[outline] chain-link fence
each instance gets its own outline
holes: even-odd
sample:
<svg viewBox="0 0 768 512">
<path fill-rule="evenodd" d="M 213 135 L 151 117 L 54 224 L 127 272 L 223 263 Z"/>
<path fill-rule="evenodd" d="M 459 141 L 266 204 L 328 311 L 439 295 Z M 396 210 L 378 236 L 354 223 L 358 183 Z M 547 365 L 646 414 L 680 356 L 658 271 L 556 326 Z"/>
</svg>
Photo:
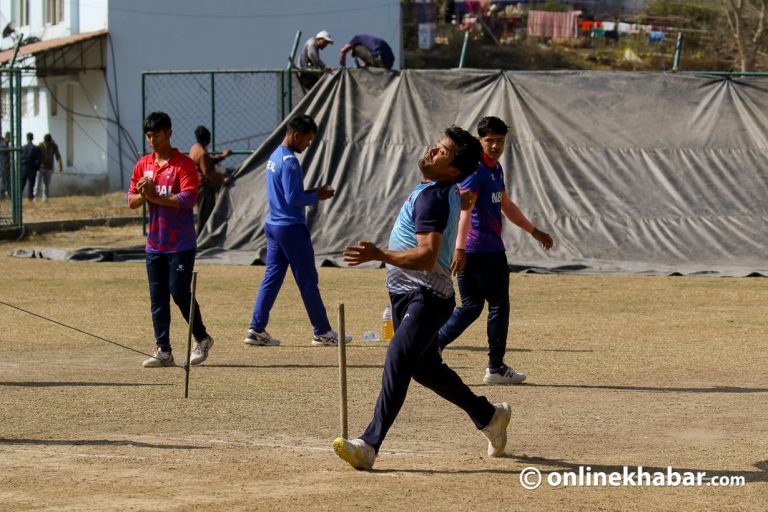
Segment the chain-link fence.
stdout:
<svg viewBox="0 0 768 512">
<path fill-rule="evenodd" d="M 209 129 L 212 135 L 209 150 L 214 153 L 229 148 L 234 154 L 224 162 L 228 168 L 238 167 L 252 151 L 258 148 L 301 99 L 304 93 L 294 72 L 283 70 L 222 70 L 218 71 L 152 71 L 142 73 L 142 99 L 144 116 L 154 111 L 168 112 L 173 124 L 173 145 L 185 153 L 195 141 L 194 129 L 201 124 Z"/>
<path fill-rule="evenodd" d="M 0 144 L 0 228 L 9 227 L 20 227 L 22 223 L 22 181 L 21 156 L 22 135 L 21 131 L 22 93 L 21 70 L 10 68 L 0 68 L 0 136 L 2 140 Z"/>
</svg>

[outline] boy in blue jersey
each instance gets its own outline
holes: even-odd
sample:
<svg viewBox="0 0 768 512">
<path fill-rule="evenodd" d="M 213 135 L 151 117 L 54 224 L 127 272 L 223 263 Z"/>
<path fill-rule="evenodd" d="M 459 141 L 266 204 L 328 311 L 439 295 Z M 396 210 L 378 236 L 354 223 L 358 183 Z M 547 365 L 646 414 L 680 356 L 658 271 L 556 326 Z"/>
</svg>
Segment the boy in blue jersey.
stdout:
<svg viewBox="0 0 768 512">
<path fill-rule="evenodd" d="M 395 334 L 389 345 L 384 365 L 381 389 L 377 400 L 373 419 L 362 436 L 356 439 L 336 438 L 332 444 L 336 454 L 356 469 L 371 469 L 382 443 L 404 402 L 411 379 L 434 391 L 439 395 L 463 409 L 488 439 L 488 455 L 501 456 L 506 445 L 506 431 L 511 415 L 511 407 L 506 403 L 493 406 L 485 397 L 475 395 L 459 376 L 442 361 L 437 345 L 437 331 L 450 316 L 455 304 L 451 273 L 451 258 L 454 250 L 461 200 L 457 184 L 476 169 L 482 150 L 478 141 L 469 133 L 456 126 L 446 129 L 445 136 L 420 159 L 419 166 L 423 179 L 406 200 L 391 232 L 388 250 L 382 250 L 369 241 L 344 249 L 345 261 L 354 266 L 367 261 L 384 261 L 387 268 L 387 285 L 393 308 Z"/>
<path fill-rule="evenodd" d="M 296 156 L 307 148 L 317 132 L 317 126 L 310 116 L 300 114 L 288 121 L 286 134 L 281 144 L 272 154 L 267 164 L 265 173 L 269 207 L 269 211 L 264 229 L 267 240 L 267 268 L 259 290 L 253 310 L 251 323 L 244 341 L 249 346 L 275 346 L 281 343 L 266 331 L 270 311 L 276 300 L 289 266 L 297 283 L 304 305 L 313 327 L 314 335 L 311 342 L 313 346 L 335 346 L 338 342 L 338 334 L 331 328 L 318 286 L 318 274 L 315 266 L 314 251 L 305 218 L 305 207 L 333 197 L 335 191 L 326 185 L 315 190 L 305 191 L 303 187 L 303 172 Z"/>
<path fill-rule="evenodd" d="M 453 273 L 459 275 L 458 282 L 461 295 L 461 303 L 446 324 L 440 329 L 438 343 L 441 350 L 461 335 L 467 327 L 479 317 L 487 300 L 489 310 L 487 324 L 489 359 L 484 378 L 485 384 L 520 384 L 526 379 L 525 375 L 510 368 L 504 362 L 509 321 L 509 272 L 504 244 L 501 237 L 502 225 L 502 214 L 519 227 L 533 236 L 546 251 L 552 247 L 553 241 L 550 235 L 537 229 L 511 200 L 506 192 L 503 169 L 498 162 L 504 150 L 508 128 L 500 118 L 490 116 L 482 118 L 477 127 L 483 154 L 476 171 L 464 180 L 460 185 L 462 192 L 468 191 L 472 197 L 470 209 L 461 212 L 453 264 Z"/>
</svg>

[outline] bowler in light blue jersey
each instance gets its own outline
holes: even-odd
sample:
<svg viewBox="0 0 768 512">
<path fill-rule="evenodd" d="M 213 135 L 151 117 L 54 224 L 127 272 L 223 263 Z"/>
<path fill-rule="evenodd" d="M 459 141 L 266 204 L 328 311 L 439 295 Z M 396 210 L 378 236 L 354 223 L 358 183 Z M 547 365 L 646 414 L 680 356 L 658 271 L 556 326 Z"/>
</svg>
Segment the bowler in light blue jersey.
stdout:
<svg viewBox="0 0 768 512">
<path fill-rule="evenodd" d="M 344 250 L 344 259 L 352 266 L 369 261 L 383 261 L 387 269 L 387 286 L 392 304 L 395 333 L 389 345 L 384 364 L 381 389 L 375 407 L 374 416 L 364 433 L 357 439 L 336 438 L 332 444 L 336 454 L 356 469 L 371 469 L 384 439 L 403 405 L 412 379 L 464 410 L 474 424 L 487 438 L 489 456 L 500 456 L 506 445 L 506 431 L 512 413 L 508 403 L 493 405 L 484 397 L 475 395 L 456 373 L 443 362 L 437 346 L 438 331 L 451 315 L 455 302 L 451 273 L 451 264 L 461 207 L 461 199 L 457 185 L 476 169 L 482 153 L 479 141 L 463 129 L 454 126 L 447 129 L 443 138 L 420 159 L 419 164 L 422 179 L 403 204 L 390 236 L 388 249 L 381 249 L 372 243 L 363 241 Z"/>
</svg>

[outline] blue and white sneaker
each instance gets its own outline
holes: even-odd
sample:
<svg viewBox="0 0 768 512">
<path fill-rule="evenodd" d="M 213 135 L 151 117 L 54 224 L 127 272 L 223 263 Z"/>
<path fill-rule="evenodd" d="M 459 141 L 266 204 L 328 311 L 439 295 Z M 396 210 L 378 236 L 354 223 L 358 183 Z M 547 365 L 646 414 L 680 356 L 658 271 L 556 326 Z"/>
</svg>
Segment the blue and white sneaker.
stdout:
<svg viewBox="0 0 768 512">
<path fill-rule="evenodd" d="M 248 345 L 255 346 L 279 346 L 281 342 L 277 339 L 272 337 L 266 330 L 262 332 L 257 332 L 254 330 L 249 328 L 249 329 L 244 339 L 244 343 Z"/>
<path fill-rule="evenodd" d="M 338 342 L 339 340 L 337 331 L 331 330 L 326 333 L 319 335 L 314 335 L 311 344 L 314 346 L 338 346 Z M 345 345 L 350 343 L 352 340 L 352 336 L 346 334 L 345 339 Z"/>
</svg>

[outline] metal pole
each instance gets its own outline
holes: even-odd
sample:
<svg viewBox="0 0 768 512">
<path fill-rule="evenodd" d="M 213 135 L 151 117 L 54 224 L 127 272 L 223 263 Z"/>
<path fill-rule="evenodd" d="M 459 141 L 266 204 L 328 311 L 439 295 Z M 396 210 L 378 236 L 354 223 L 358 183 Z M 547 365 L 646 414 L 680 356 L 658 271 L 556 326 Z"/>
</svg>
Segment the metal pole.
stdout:
<svg viewBox="0 0 768 512">
<path fill-rule="evenodd" d="M 216 129 L 215 124 L 216 126 L 215 97 L 215 74 L 211 72 L 210 77 L 211 101 L 211 152 L 215 151 Z"/>
<path fill-rule="evenodd" d="M 294 59 L 300 40 L 302 32 L 298 30 L 295 36 L 291 51 L 288 58 L 288 64 L 286 68 L 287 79 L 287 92 L 285 85 L 281 84 L 283 88 L 281 92 L 283 100 L 281 115 L 282 119 L 285 119 L 287 109 L 289 113 L 292 109 L 293 98 L 292 95 L 292 71 L 294 67 Z M 288 108 L 286 109 L 286 97 L 287 99 Z"/>
<path fill-rule="evenodd" d="M 141 113 L 142 123 L 145 118 L 146 120 L 146 87 L 145 83 L 146 79 L 146 74 L 142 73 L 141 93 L 142 97 Z M 147 234 L 147 214 L 146 201 L 142 205 L 142 233 L 145 237 Z M 142 155 L 146 153 L 146 140 L 145 135 L 143 132 L 141 136 L 142 144 Z"/>
<path fill-rule="evenodd" d="M 23 171 L 21 164 L 22 129 L 21 122 L 22 117 L 21 108 L 22 95 L 21 70 L 14 70 L 14 76 L 10 77 L 15 80 L 15 95 L 16 101 L 14 107 L 15 129 L 16 151 L 14 152 L 16 160 L 15 164 L 16 174 L 16 199 L 13 212 L 14 222 L 17 225 L 23 227 L 23 211 L 22 207 L 23 197 L 23 190 L 21 190 L 21 182 L 22 184 L 21 174 Z"/>
<path fill-rule="evenodd" d="M 189 317 L 188 322 L 189 326 L 188 331 L 187 348 L 186 359 L 184 367 L 185 373 L 185 382 L 184 399 L 188 398 L 189 380 L 191 353 L 191 343 L 193 332 L 193 325 L 195 318 L 196 290 L 197 272 L 193 271 L 192 275 L 191 292 L 191 299 Z"/>
<path fill-rule="evenodd" d="M 468 45 L 469 37 L 469 31 L 468 29 L 465 33 L 464 39 L 462 47 L 460 59 L 458 68 L 463 68 L 464 66 L 465 58 Z"/>
<path fill-rule="evenodd" d="M 339 304 L 338 315 L 338 321 L 339 331 L 338 336 L 340 380 L 341 410 L 341 434 L 344 439 L 348 438 L 347 400 L 346 360 L 346 346 L 345 317 L 344 304 Z"/>
<path fill-rule="evenodd" d="M 17 39 L 12 58 L 8 66 L 9 68 L 13 68 L 23 39 L 23 34 L 18 32 L 15 34 L 17 35 Z"/>
<path fill-rule="evenodd" d="M 679 68 L 681 53 L 683 45 L 684 36 L 683 32 L 679 32 L 677 38 L 675 50 L 673 63 L 673 67 L 672 72 L 678 72 Z"/>
</svg>

